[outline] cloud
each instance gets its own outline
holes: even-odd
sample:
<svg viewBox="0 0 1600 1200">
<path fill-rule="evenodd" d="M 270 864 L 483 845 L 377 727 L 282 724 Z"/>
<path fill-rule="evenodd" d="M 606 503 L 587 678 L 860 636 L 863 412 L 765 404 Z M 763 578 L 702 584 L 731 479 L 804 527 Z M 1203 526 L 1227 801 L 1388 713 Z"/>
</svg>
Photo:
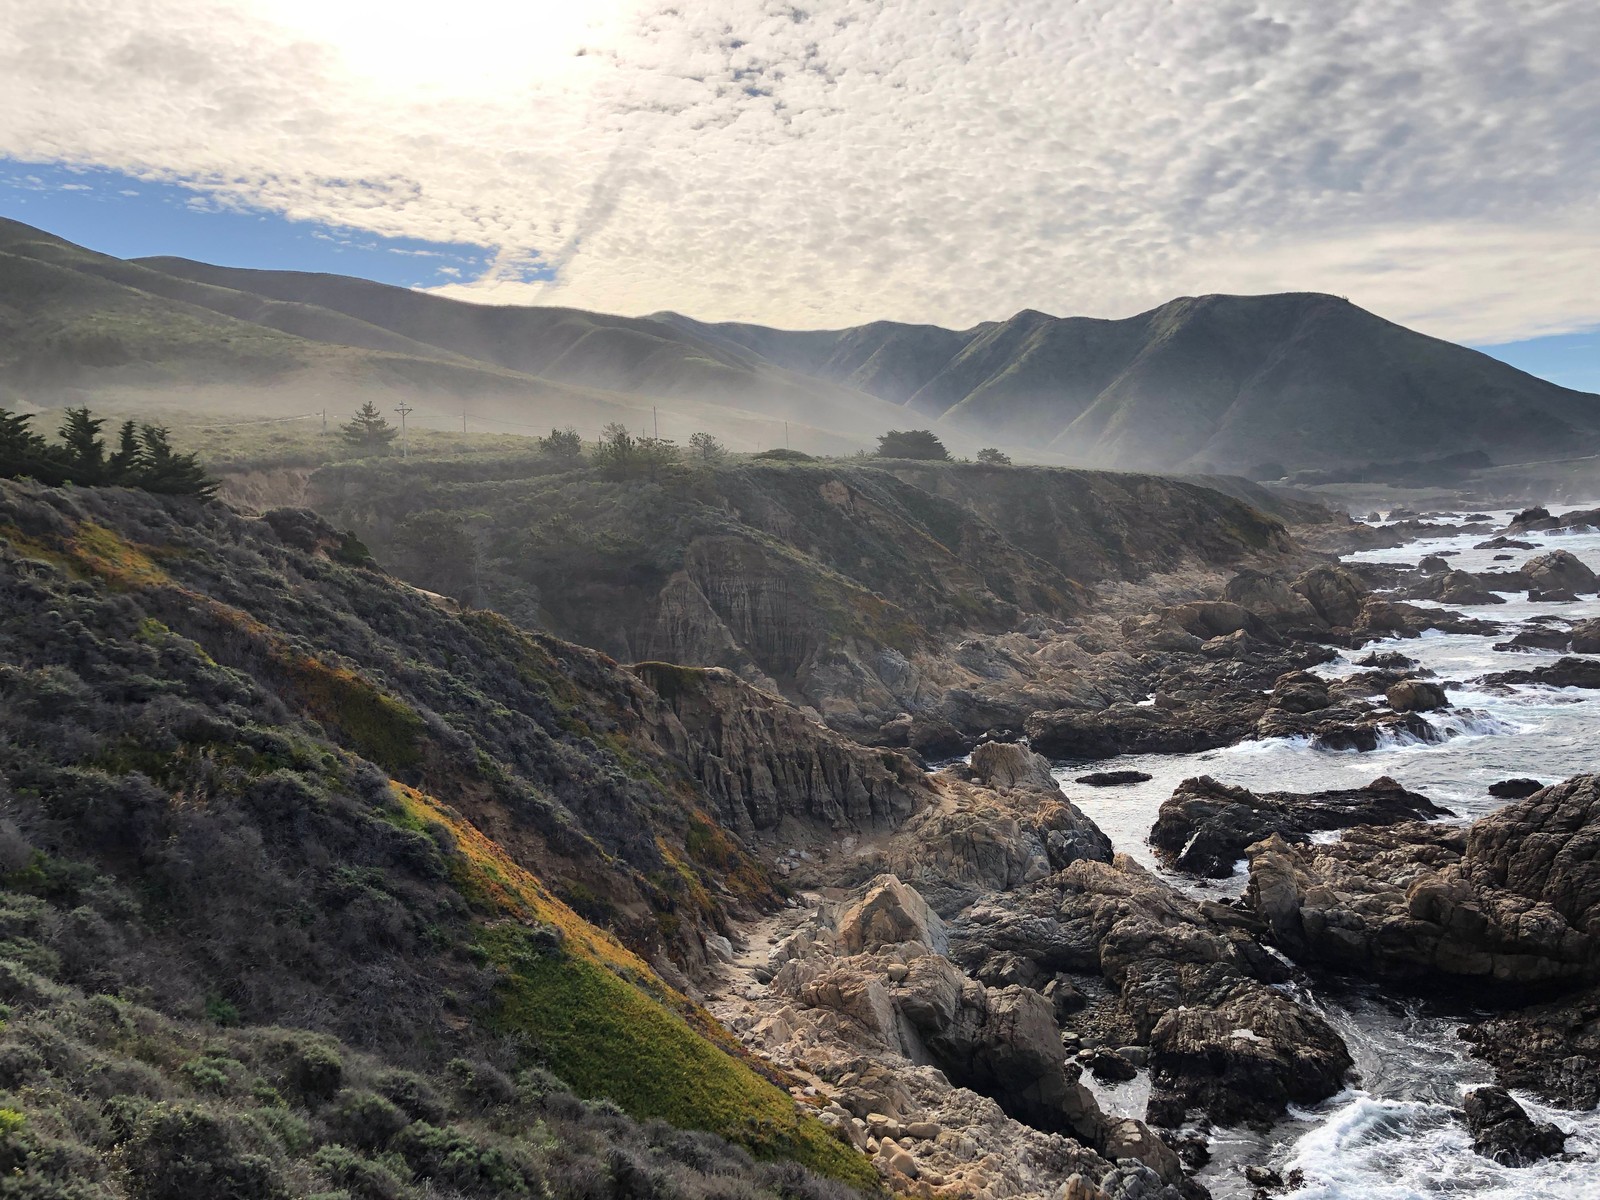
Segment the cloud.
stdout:
<svg viewBox="0 0 1600 1200">
<path fill-rule="evenodd" d="M 1600 229 L 1593 203 L 1600 186 L 1600 89 L 1591 85 L 1600 11 L 1590 0 L 1238 0 L 922 0 L 704 0 L 664 3 L 453 0 L 450 8 L 345 0 L 0 0 L 0 154 L 101 165 L 192 184 L 212 202 L 254 204 L 297 218 L 376 234 L 493 247 L 483 275 L 442 289 L 462 297 L 816 326 L 889 318 L 963 326 L 1025 308 L 1121 316 L 1182 293 L 1324 289 L 1438 335 L 1489 342 L 1600 324 Z"/>
</svg>

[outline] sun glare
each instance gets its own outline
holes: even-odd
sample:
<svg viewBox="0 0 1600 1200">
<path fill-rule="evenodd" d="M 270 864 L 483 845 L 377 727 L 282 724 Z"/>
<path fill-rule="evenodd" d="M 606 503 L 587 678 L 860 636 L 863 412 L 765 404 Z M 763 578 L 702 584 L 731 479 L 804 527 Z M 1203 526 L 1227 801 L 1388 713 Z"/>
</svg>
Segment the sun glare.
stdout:
<svg viewBox="0 0 1600 1200">
<path fill-rule="evenodd" d="M 424 87 L 455 93 L 475 93 L 553 81 L 585 68 L 586 53 L 604 48 L 633 0 L 452 0 L 446 4 L 380 0 L 247 0 L 255 13 L 297 35 L 335 50 L 352 72 L 393 88 Z"/>
</svg>

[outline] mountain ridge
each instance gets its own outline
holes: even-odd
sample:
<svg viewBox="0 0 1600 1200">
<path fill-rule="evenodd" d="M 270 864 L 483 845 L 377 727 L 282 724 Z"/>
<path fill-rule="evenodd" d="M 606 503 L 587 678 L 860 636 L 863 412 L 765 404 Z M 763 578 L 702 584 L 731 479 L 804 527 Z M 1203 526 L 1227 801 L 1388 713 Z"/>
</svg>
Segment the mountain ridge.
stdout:
<svg viewBox="0 0 1600 1200">
<path fill-rule="evenodd" d="M 739 322 L 704 322 L 670 311 L 635 318 L 553 307 L 474 304 L 347 276 L 223 267 L 169 257 L 115 260 L 16 222 L 0 221 L 0 331 L 8 335 L 0 386 L 76 397 L 108 390 L 237 382 L 258 389 L 251 404 L 282 407 L 304 393 L 376 391 L 403 397 L 409 386 L 441 407 L 468 409 L 481 398 L 487 420 L 598 426 L 609 419 L 681 439 L 710 428 L 752 450 L 780 442 L 831 455 L 868 444 L 886 429 L 932 425 L 961 454 L 992 443 L 1044 462 L 1136 470 L 1273 475 L 1484 452 L 1500 465 L 1600 446 L 1600 398 L 1536 378 L 1487 355 L 1406 329 L 1338 297 L 1315 293 L 1185 296 L 1125 318 L 1059 317 L 1031 309 L 962 330 L 887 321 L 829 330 L 785 330 Z M 37 277 L 48 269 L 69 273 L 47 288 Z"/>
</svg>

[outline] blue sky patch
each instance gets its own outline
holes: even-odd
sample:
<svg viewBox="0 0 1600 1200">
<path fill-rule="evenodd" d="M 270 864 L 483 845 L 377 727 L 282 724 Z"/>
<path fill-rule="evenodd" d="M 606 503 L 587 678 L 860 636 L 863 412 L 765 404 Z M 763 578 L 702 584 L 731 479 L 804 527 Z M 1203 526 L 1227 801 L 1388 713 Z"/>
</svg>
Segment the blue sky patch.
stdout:
<svg viewBox="0 0 1600 1200">
<path fill-rule="evenodd" d="M 468 281 L 482 274 L 494 255 L 478 245 L 383 237 L 362 231 L 291 220 L 274 212 L 221 205 L 205 193 L 174 183 L 144 181 L 114 170 L 0 160 L 0 216 L 30 224 L 85 247 L 122 258 L 170 254 L 223 266 L 338 273 L 405 287 L 426 287 Z"/>
<path fill-rule="evenodd" d="M 1588 392 L 1600 392 L 1600 328 L 1580 332 L 1542 337 L 1495 345 L 1483 345 L 1474 347 L 1531 374 L 1540 376 L 1566 387 Z"/>
</svg>

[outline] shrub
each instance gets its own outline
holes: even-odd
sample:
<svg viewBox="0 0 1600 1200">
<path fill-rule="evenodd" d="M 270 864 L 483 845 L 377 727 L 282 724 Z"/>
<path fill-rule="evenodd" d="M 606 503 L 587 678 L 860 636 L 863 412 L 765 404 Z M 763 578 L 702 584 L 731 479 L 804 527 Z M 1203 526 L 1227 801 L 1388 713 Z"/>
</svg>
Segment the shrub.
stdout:
<svg viewBox="0 0 1600 1200">
<path fill-rule="evenodd" d="M 948 461 L 950 456 L 942 441 L 929 430 L 910 430 L 902 431 L 892 430 L 880 436 L 877 457 L 904 459 L 942 461 Z"/>
<path fill-rule="evenodd" d="M 325 1118 L 332 1133 L 341 1142 L 367 1149 L 375 1149 L 384 1145 L 409 1123 L 407 1116 L 394 1104 L 383 1097 L 368 1091 L 346 1089 L 340 1092 Z"/>
<path fill-rule="evenodd" d="M 1012 460 L 1009 455 L 996 448 L 986 447 L 979 450 L 976 457 L 977 462 L 992 465 L 1012 465 Z"/>
<path fill-rule="evenodd" d="M 140 1200 L 192 1200 L 201 1196 L 219 1200 L 273 1200 L 288 1194 L 274 1164 L 264 1156 L 247 1152 L 231 1122 L 198 1104 L 158 1103 L 146 1110 L 122 1152 L 132 1195 Z"/>
</svg>

